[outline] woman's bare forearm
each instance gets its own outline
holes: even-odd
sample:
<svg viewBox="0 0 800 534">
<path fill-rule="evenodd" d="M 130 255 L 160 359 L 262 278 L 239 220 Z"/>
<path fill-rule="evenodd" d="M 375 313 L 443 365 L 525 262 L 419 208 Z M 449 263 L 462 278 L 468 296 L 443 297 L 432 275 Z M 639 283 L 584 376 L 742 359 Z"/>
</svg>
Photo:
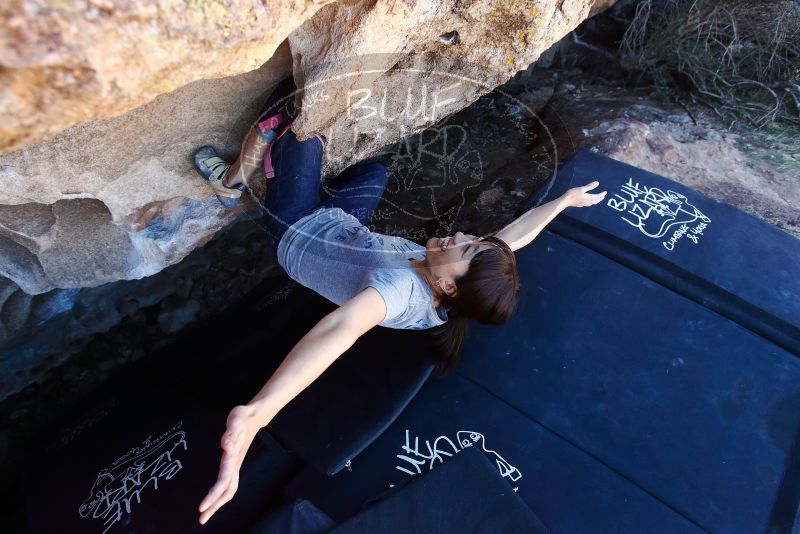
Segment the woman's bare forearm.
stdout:
<svg viewBox="0 0 800 534">
<path fill-rule="evenodd" d="M 384 319 L 386 312 L 386 306 L 380 294 L 372 287 L 368 287 L 319 321 L 293 348 L 267 382 L 248 404 L 253 409 L 256 419 L 266 425 L 282 408 L 316 379 L 363 334 Z"/>
<path fill-rule="evenodd" d="M 315 380 L 342 354 L 353 344 L 358 337 L 342 327 L 341 322 L 335 317 L 328 315 L 321 320 L 296 344 L 266 383 L 247 405 L 254 407 L 258 419 L 265 427 L 279 411 Z"/>
<path fill-rule="evenodd" d="M 494 235 L 507 243 L 512 250 L 518 250 L 531 242 L 541 231 L 550 222 L 562 211 L 569 206 L 563 196 L 559 198 L 529 210 L 499 231 Z"/>
</svg>

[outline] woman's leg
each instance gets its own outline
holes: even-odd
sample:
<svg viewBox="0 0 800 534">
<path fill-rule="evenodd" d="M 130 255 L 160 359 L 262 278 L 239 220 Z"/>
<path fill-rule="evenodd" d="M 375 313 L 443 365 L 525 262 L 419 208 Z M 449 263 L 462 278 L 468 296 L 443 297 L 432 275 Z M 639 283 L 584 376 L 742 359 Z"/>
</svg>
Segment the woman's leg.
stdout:
<svg viewBox="0 0 800 534">
<path fill-rule="evenodd" d="M 265 227 L 273 242 L 274 249 L 288 226 L 319 208 L 318 199 L 320 184 L 321 161 L 323 153 L 323 147 L 319 138 L 313 137 L 299 142 L 291 128 L 274 145 L 271 154 L 272 163 L 276 176 L 268 181 L 266 199 L 263 205 Z"/>
<path fill-rule="evenodd" d="M 261 167 L 266 149 L 268 146 L 267 142 L 257 133 L 256 127 L 252 127 L 249 131 L 238 157 L 232 164 L 223 181 L 224 185 L 231 187 L 243 183 L 247 184 L 252 183 L 251 179 L 257 170 Z"/>
<path fill-rule="evenodd" d="M 338 207 L 357 218 L 362 224 L 366 225 L 372 217 L 385 189 L 388 180 L 387 169 L 379 162 L 361 162 L 347 169 L 334 179 L 324 186 L 324 197 L 321 203 L 325 207 Z"/>
<path fill-rule="evenodd" d="M 268 143 L 257 131 L 265 132 L 272 128 L 277 128 L 281 122 L 290 121 L 296 116 L 296 110 L 294 106 L 294 95 L 296 88 L 293 78 L 291 74 L 276 85 L 261 108 L 254 125 L 250 128 L 237 158 L 232 164 L 223 182 L 227 186 L 231 187 L 241 183 L 249 183 L 252 177 L 262 166 Z M 272 120 L 277 115 L 281 115 L 280 119 Z"/>
</svg>

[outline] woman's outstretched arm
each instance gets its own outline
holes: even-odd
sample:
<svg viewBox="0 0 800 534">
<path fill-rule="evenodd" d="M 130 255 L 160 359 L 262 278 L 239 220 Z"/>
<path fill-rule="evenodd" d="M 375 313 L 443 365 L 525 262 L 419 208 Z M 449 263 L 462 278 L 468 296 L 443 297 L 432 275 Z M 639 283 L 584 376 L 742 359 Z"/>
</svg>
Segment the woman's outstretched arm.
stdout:
<svg viewBox="0 0 800 534">
<path fill-rule="evenodd" d="M 605 196 L 605 191 L 593 194 L 587 192 L 599 186 L 599 182 L 595 181 L 584 186 L 569 189 L 561 197 L 529 210 L 499 231 L 494 235 L 507 243 L 512 250 L 520 249 L 531 242 L 541 231 L 551 221 L 562 211 L 568 207 L 583 207 L 593 205 L 603 200 Z"/>
<path fill-rule="evenodd" d="M 269 423 L 279 411 L 318 377 L 363 334 L 383 320 L 386 313 L 386 307 L 382 297 L 374 288 L 369 287 L 323 318 L 296 344 L 260 391 L 245 405 L 236 406 L 230 413 L 227 420 L 227 429 L 221 440 L 223 452 L 218 479 L 200 504 L 200 523 L 204 524 L 218 509 L 232 498 L 238 488 L 239 470 L 247 452 L 257 432 Z"/>
</svg>

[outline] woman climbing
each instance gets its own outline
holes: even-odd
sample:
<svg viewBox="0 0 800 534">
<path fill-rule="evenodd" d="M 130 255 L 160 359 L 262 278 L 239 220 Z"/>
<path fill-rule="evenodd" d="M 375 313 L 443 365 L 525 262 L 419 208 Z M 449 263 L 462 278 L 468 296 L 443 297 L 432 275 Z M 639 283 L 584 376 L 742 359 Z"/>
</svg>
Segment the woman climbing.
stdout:
<svg viewBox="0 0 800 534">
<path fill-rule="evenodd" d="M 532 209 L 496 233 L 482 238 L 459 232 L 447 237 L 432 237 L 422 246 L 400 237 L 373 233 L 366 227 L 386 187 L 387 171 L 379 162 L 360 162 L 321 188 L 320 175 L 325 139 L 320 135 L 299 142 L 291 129 L 293 81 L 289 78 L 278 85 L 262 109 L 262 118 L 246 137 L 240 158 L 228 165 L 211 147 L 201 147 L 194 156 L 197 169 L 212 185 L 220 201 L 227 206 L 235 205 L 262 160 L 269 180 L 263 222 L 279 262 L 289 276 L 340 306 L 321 319 L 293 348 L 259 392 L 246 404 L 231 409 L 221 444 L 223 451 L 218 479 L 198 507 L 202 525 L 236 493 L 240 467 L 256 433 L 367 331 L 377 325 L 403 329 L 433 329 L 437 375 L 455 367 L 469 319 L 488 324 L 503 324 L 514 310 L 521 289 L 513 252 L 531 242 L 556 215 L 566 208 L 588 206 L 601 202 L 606 193 L 589 193 L 599 182 L 568 190 L 562 197 Z"/>
</svg>

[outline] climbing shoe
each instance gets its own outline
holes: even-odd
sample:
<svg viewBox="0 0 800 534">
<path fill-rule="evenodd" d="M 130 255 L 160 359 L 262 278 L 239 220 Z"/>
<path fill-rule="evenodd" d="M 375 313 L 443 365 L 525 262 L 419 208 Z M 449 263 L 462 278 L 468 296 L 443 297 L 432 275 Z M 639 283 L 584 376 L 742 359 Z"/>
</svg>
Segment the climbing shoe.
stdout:
<svg viewBox="0 0 800 534">
<path fill-rule="evenodd" d="M 210 146 L 203 146 L 196 151 L 194 155 L 194 164 L 199 173 L 210 183 L 213 188 L 217 198 L 225 207 L 230 208 L 236 206 L 243 192 L 248 188 L 243 184 L 239 184 L 229 187 L 225 185 L 223 181 L 232 166 L 219 156 L 214 148 Z"/>
</svg>

